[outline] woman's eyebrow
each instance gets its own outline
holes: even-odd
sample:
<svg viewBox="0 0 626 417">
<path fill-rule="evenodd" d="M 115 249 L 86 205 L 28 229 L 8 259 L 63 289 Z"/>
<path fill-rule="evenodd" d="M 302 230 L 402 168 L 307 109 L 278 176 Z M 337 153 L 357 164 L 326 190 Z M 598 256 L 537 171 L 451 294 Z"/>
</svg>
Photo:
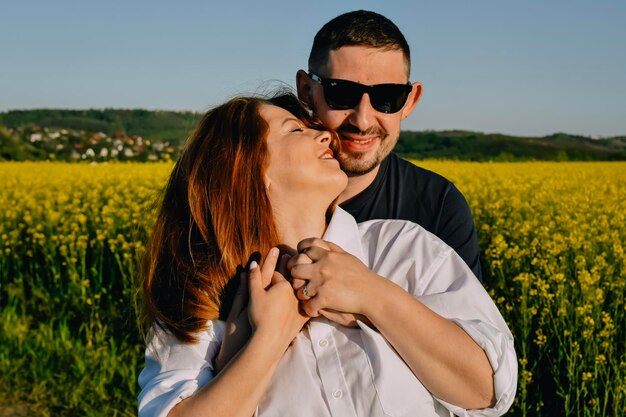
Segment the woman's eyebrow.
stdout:
<svg viewBox="0 0 626 417">
<path fill-rule="evenodd" d="M 281 125 L 281 127 L 288 123 L 289 122 L 295 122 L 299 124 L 302 122 L 298 119 L 294 117 L 288 117 L 284 119 Z"/>
</svg>

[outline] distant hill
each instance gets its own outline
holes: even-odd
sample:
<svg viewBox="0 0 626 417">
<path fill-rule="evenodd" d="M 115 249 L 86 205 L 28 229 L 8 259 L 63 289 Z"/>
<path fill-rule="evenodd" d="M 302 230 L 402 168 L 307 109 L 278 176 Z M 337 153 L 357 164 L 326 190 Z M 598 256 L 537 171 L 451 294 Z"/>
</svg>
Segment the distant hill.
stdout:
<svg viewBox="0 0 626 417">
<path fill-rule="evenodd" d="M 575 160 L 579 161 L 598 160 L 626 160 L 626 136 L 597 139 L 560 133 L 542 137 L 521 137 L 498 134 L 488 134 L 466 131 L 423 131 L 419 132 L 405 131 L 401 132 L 400 138 L 395 150 L 400 154 L 418 159 L 452 159 L 476 161 L 495 160 L 506 161 L 529 160 Z"/>
<path fill-rule="evenodd" d="M 0 113 L 0 160 L 33 160 L 46 159 L 69 160 L 121 160 L 152 161 L 164 159 L 176 159 L 184 142 L 203 115 L 192 112 L 154 111 L 139 109 L 69 110 L 47 109 L 33 110 L 16 110 Z M 598 139 L 561 133 L 543 137 L 523 137 L 455 130 L 451 131 L 403 131 L 395 149 L 401 155 L 417 159 L 451 159 L 477 161 L 570 160 L 626 160 L 626 136 Z"/>
</svg>

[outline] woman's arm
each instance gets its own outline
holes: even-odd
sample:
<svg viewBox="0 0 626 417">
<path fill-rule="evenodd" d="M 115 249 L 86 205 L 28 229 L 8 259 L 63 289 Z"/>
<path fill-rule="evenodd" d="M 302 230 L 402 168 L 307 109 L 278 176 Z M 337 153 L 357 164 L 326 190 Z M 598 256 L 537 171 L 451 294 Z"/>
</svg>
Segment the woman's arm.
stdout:
<svg viewBox="0 0 626 417">
<path fill-rule="evenodd" d="M 247 344 L 229 364 L 216 377 L 190 397 L 177 404 L 169 413 L 167 417 L 222 416 L 234 416 L 251 417 L 267 387 L 276 367 L 289 343 L 280 343 L 276 335 L 255 332 Z"/>
<path fill-rule="evenodd" d="M 252 326 L 252 336 L 246 345 L 226 366 L 218 375 L 189 397 L 176 404 L 169 412 L 168 417 L 185 416 L 242 416 L 249 417 L 253 414 L 271 379 L 276 367 L 290 343 L 309 318 L 299 312 L 298 302 L 290 285 L 281 274 L 274 271 L 278 255 L 278 249 L 272 249 L 262 267 L 251 266 L 248 285 L 250 294 L 249 313 Z"/>
</svg>

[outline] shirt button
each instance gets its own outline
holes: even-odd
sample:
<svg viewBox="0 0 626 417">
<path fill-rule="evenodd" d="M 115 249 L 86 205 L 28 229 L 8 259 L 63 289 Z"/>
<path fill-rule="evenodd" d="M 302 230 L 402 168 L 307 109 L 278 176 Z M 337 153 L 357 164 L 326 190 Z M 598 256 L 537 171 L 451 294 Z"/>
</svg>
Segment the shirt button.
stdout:
<svg viewBox="0 0 626 417">
<path fill-rule="evenodd" d="M 328 342 L 327 339 L 321 339 L 318 343 L 319 346 L 323 348 L 327 347 L 328 346 Z"/>
<path fill-rule="evenodd" d="M 337 390 L 332 394 L 335 399 L 338 399 L 342 397 L 343 395 L 342 391 L 341 390 Z"/>
</svg>

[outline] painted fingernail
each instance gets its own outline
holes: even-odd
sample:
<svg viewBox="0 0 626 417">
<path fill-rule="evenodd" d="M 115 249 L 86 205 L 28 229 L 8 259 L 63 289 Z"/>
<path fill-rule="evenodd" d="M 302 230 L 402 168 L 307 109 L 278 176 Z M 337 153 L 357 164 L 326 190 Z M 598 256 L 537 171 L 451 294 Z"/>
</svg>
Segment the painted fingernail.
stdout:
<svg viewBox="0 0 626 417">
<path fill-rule="evenodd" d="M 274 256 L 278 256 L 278 248 L 274 248 L 270 249 L 270 255 Z"/>
<path fill-rule="evenodd" d="M 249 266 L 249 270 L 251 271 L 256 268 L 258 267 L 258 263 L 257 262 L 253 260 L 250 264 Z"/>
</svg>

